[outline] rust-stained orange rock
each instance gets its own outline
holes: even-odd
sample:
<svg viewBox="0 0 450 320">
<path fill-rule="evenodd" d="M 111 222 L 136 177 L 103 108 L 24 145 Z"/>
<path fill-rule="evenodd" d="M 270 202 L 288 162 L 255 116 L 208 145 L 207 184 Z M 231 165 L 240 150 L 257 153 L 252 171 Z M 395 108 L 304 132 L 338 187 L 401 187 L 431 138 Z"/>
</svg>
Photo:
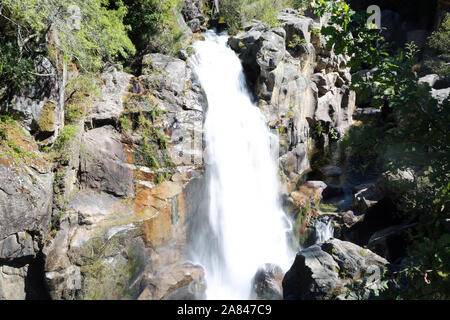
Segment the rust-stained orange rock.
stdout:
<svg viewBox="0 0 450 320">
<path fill-rule="evenodd" d="M 308 202 L 313 202 L 311 203 L 317 204 L 321 199 L 321 194 L 323 190 L 311 184 L 307 183 L 302 185 L 298 188 L 298 189 L 290 194 L 292 198 L 297 206 L 302 207 L 306 206 Z"/>
<path fill-rule="evenodd" d="M 144 222 L 142 226 L 143 238 L 146 245 L 154 248 L 163 244 L 171 240 L 173 235 L 173 225 L 172 225 L 170 208 L 160 212 L 157 216 L 149 220 Z"/>
<path fill-rule="evenodd" d="M 7 155 L 3 155 L 5 156 L 0 156 L 0 165 L 2 165 L 6 167 L 9 167 L 13 165 L 14 163 L 14 159 L 11 157 Z M 0 147 L 0 154 L 2 153 L 2 149 Z"/>
<path fill-rule="evenodd" d="M 181 183 L 178 183 L 170 181 L 165 181 L 152 188 L 151 190 L 151 194 L 156 197 L 160 199 L 168 199 L 173 197 L 181 193 L 183 189 Z"/>
<path fill-rule="evenodd" d="M 129 147 L 125 146 L 123 147 L 124 151 L 126 163 L 130 164 L 134 164 L 135 162 L 135 158 L 133 152 Z"/>
<path fill-rule="evenodd" d="M 28 165 L 33 165 L 39 168 L 48 168 L 48 163 L 42 158 L 42 154 L 39 153 L 39 149 L 37 143 L 33 141 L 31 137 L 26 135 L 23 130 L 8 122 L 4 123 L 0 122 L 0 128 L 6 133 L 7 141 L 0 141 L 0 152 L 3 156 L 0 163 L 8 167 L 13 165 L 19 165 L 16 160 L 22 161 Z M 21 150 L 20 152 L 13 150 L 12 146 L 17 150 Z"/>
</svg>

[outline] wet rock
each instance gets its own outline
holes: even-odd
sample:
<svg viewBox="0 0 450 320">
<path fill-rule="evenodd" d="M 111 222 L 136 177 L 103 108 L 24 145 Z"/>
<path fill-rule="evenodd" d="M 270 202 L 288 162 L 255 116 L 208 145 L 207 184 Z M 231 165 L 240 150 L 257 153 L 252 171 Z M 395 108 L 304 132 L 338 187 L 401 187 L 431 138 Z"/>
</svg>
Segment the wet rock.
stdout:
<svg viewBox="0 0 450 320">
<path fill-rule="evenodd" d="M 252 286 L 255 296 L 254 298 L 258 300 L 280 300 L 283 298 L 282 287 L 282 281 L 284 274 L 282 270 L 279 266 L 271 264 L 266 264 L 260 268 L 255 275 L 252 281 Z"/>
<path fill-rule="evenodd" d="M 146 286 L 137 300 L 194 300 L 204 298 L 206 287 L 204 277 L 204 271 L 202 267 L 186 262 L 187 263 L 178 264 L 170 266 L 165 270 L 160 273 L 146 275 L 144 282 L 143 282 Z"/>
<path fill-rule="evenodd" d="M 437 100 L 440 104 L 441 103 L 449 97 L 450 93 L 450 88 L 445 88 L 447 89 L 438 89 L 440 90 L 432 89 L 432 90 L 431 94 L 433 98 Z"/>
<path fill-rule="evenodd" d="M 324 127 L 325 145 L 329 143 L 328 135 L 343 135 L 345 131 L 353 122 L 352 116 L 355 109 L 356 94 L 348 88 L 352 78 L 346 65 L 348 59 L 343 56 L 337 56 L 325 48 L 325 41 L 313 34 L 312 29 L 314 23 L 311 18 L 303 17 L 296 11 L 284 10 L 278 17 L 281 27 L 270 29 L 257 22 L 250 24 L 244 28 L 245 31 L 229 39 L 230 47 L 237 52 L 243 64 L 247 78 L 258 99 L 258 105 L 265 116 L 271 129 L 278 132 L 280 144 L 279 159 L 288 183 L 294 184 L 298 179 L 310 166 L 308 155 L 309 148 L 315 144 L 312 133 L 317 122 L 321 121 Z M 316 54 L 328 61 L 320 74 L 316 73 L 314 82 L 315 65 L 317 61 Z"/>
<path fill-rule="evenodd" d="M 360 247 L 352 243 L 343 241 L 336 239 L 332 239 L 321 245 L 314 245 L 297 253 L 296 258 L 292 267 L 286 274 L 283 280 L 283 294 L 285 299 L 315 300 L 332 299 L 347 299 L 348 288 L 345 287 L 354 280 L 369 276 L 368 280 L 368 285 L 380 280 L 383 268 L 388 264 L 388 261 L 368 250 Z M 370 286 L 366 291 L 366 298 L 370 295 Z"/>
<path fill-rule="evenodd" d="M 336 166 L 330 165 L 329 165 L 322 167 L 320 170 L 326 178 L 327 177 L 337 177 L 342 175 L 343 174 L 343 170 L 340 168 Z"/>
<path fill-rule="evenodd" d="M 419 84 L 423 83 L 427 83 L 430 87 L 431 88 L 433 88 L 436 83 L 439 79 L 439 76 L 436 74 L 431 74 L 420 78 L 418 82 L 419 82 Z"/>
</svg>

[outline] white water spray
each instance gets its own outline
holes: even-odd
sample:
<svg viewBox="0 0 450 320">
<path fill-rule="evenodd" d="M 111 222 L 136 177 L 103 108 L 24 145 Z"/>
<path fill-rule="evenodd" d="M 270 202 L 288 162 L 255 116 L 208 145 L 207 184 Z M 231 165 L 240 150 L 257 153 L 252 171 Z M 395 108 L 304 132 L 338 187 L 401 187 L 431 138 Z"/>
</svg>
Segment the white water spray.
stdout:
<svg viewBox="0 0 450 320">
<path fill-rule="evenodd" d="M 330 239 L 333 238 L 334 234 L 334 229 L 333 220 L 329 217 L 325 216 L 325 217 L 320 218 L 316 221 L 315 226 L 316 240 L 316 244 L 320 244 L 324 243 Z"/>
<path fill-rule="evenodd" d="M 247 88 L 241 62 L 235 53 L 226 45 L 228 37 L 210 31 L 205 34 L 206 40 L 195 44 L 196 54 L 194 63 L 197 76 L 206 93 L 209 107 L 205 122 L 207 171 L 209 194 L 209 219 L 207 228 L 195 235 L 198 241 L 193 254 L 194 258 L 206 268 L 207 299 L 250 299 L 252 278 L 260 267 L 266 263 L 275 263 L 287 271 L 293 261 L 293 254 L 289 248 L 288 239 L 291 227 L 278 201 L 279 187 L 276 162 L 271 153 L 270 143 L 274 141 L 274 137 L 267 128 L 265 119 L 260 110 L 251 101 Z"/>
</svg>

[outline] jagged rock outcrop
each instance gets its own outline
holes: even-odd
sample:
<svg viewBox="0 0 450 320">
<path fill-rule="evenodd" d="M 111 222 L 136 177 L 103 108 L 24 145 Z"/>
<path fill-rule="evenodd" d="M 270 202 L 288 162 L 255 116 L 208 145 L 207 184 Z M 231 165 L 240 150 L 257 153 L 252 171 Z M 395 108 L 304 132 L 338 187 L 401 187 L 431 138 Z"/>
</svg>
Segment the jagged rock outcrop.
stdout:
<svg viewBox="0 0 450 320">
<path fill-rule="evenodd" d="M 49 229 L 51 217 L 53 196 L 53 174 L 50 167 L 44 160 L 35 143 L 31 142 L 30 138 L 19 134 L 11 129 L 8 133 L 21 148 L 22 152 L 27 152 L 26 158 L 21 159 L 16 155 L 6 152 L 0 147 L 0 299 L 22 299 L 26 298 L 25 286 L 28 275 L 28 270 L 37 258 Z"/>
<path fill-rule="evenodd" d="M 133 177 L 132 171 L 130 167 L 126 162 L 126 156 L 125 151 L 121 142 L 121 134 L 112 127 L 108 125 L 88 131 L 83 136 L 81 143 L 84 147 L 80 157 L 79 182 L 84 189 L 90 189 L 96 192 L 102 192 L 113 195 L 120 198 L 124 198 L 131 195 L 133 191 L 132 181 Z"/>
<path fill-rule="evenodd" d="M 175 296 L 192 297 L 201 297 L 204 290 L 202 267 L 187 264 L 186 235 L 190 216 L 200 203 L 197 185 L 202 185 L 202 133 L 203 115 L 206 108 L 206 99 L 195 78 L 188 62 L 159 54 L 151 54 L 143 58 L 143 74 L 138 79 L 112 68 L 106 69 L 102 76 L 105 80 L 102 89 L 102 97 L 96 100 L 85 122 L 88 132 L 83 130 L 71 147 L 72 151 L 68 164 L 61 172 L 63 205 L 55 209 L 53 216 L 58 218 L 58 230 L 44 248 L 46 281 L 53 299 L 168 299 Z"/>
<path fill-rule="evenodd" d="M 22 88 L 19 93 L 12 98 L 11 101 L 5 100 L 0 106 L 0 111 L 10 114 L 14 114 L 20 117 L 23 128 L 32 135 L 39 141 L 54 141 L 59 134 L 64 124 L 64 106 L 60 104 L 61 86 L 61 82 L 59 78 L 59 73 L 51 60 L 45 57 L 38 57 L 35 62 L 37 74 L 41 74 L 46 76 L 37 76 L 35 82 Z"/>
<path fill-rule="evenodd" d="M 123 97 L 125 97 L 129 91 L 130 81 L 133 76 L 127 73 L 119 71 L 111 65 L 108 65 L 100 76 L 102 82 L 101 93 L 100 97 L 94 100 L 85 121 L 88 128 L 94 128 L 108 124 L 115 125 L 118 121 L 120 116 L 124 109 L 123 102 Z"/>
<path fill-rule="evenodd" d="M 360 295 L 366 298 L 370 296 L 372 287 L 380 280 L 383 269 L 387 266 L 388 261 L 368 250 L 349 242 L 341 241 L 336 239 L 332 239 L 320 245 L 314 245 L 306 249 L 299 251 L 293 265 L 286 274 L 283 280 L 283 294 L 285 299 L 313 300 L 342 299 L 354 299 L 355 296 L 350 295 L 351 291 L 349 284 L 357 287 L 357 283 L 362 284 L 365 278 L 365 287 L 361 289 Z"/>
<path fill-rule="evenodd" d="M 192 31 L 193 32 L 206 31 L 204 26 L 206 21 L 207 21 L 203 13 L 204 9 L 204 0 L 185 0 L 183 5 L 182 14 L 185 21 Z"/>
<path fill-rule="evenodd" d="M 250 85 L 254 90 L 259 106 L 268 120 L 268 124 L 274 133 L 278 134 L 280 143 L 279 156 L 282 169 L 289 182 L 294 184 L 310 166 L 308 153 L 316 143 L 329 144 L 329 136 L 342 136 L 347 128 L 353 123 L 352 116 L 355 109 L 355 94 L 349 87 L 351 78 L 349 70 L 346 66 L 347 58 L 343 56 L 337 56 L 325 49 L 324 42 L 313 31 L 326 21 L 324 20 L 317 22 L 310 18 L 301 16 L 294 11 L 286 9 L 278 17 L 282 27 L 269 29 L 263 24 L 256 21 L 244 28 L 244 32 L 230 38 L 229 43 L 232 49 L 237 52 L 244 66 Z"/>
</svg>

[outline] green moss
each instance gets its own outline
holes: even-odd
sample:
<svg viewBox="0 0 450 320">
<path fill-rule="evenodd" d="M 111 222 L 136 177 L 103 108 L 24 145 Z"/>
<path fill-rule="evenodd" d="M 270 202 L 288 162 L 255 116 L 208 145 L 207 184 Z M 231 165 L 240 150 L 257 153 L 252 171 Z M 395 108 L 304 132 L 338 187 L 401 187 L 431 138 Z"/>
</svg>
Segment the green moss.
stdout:
<svg viewBox="0 0 450 320">
<path fill-rule="evenodd" d="M 168 146 L 168 140 L 164 133 L 162 133 L 159 129 L 153 128 L 153 133 L 158 143 L 160 148 L 164 150 L 166 150 Z"/>
<path fill-rule="evenodd" d="M 69 125 L 65 126 L 60 135 L 56 141 L 54 145 L 54 149 L 61 151 L 65 149 L 70 141 L 73 141 L 78 133 L 80 128 L 78 126 L 74 125 Z"/>
<path fill-rule="evenodd" d="M 52 102 L 49 102 L 44 105 L 41 116 L 37 124 L 40 132 L 50 132 L 54 131 L 55 121 L 54 112 L 56 105 L 56 104 Z"/>
<path fill-rule="evenodd" d="M 128 115 L 124 114 L 120 117 L 120 124 L 122 129 L 126 131 L 131 131 L 132 127 L 132 122 L 129 117 Z"/>
<path fill-rule="evenodd" d="M 66 125 L 58 138 L 55 142 L 52 149 L 55 152 L 54 157 L 59 160 L 63 164 L 67 164 L 73 155 L 71 151 L 70 144 L 73 140 L 74 141 L 80 129 L 80 127 L 76 125 Z"/>
<path fill-rule="evenodd" d="M 188 46 L 187 51 L 188 56 L 191 56 L 195 54 L 195 49 L 193 47 L 189 47 Z"/>
<path fill-rule="evenodd" d="M 335 206 L 337 205 L 326 203 L 320 203 L 319 206 L 319 210 L 323 212 L 335 212 L 339 211 L 339 207 Z"/>
<path fill-rule="evenodd" d="M 119 121 L 122 128 L 127 131 L 132 131 L 142 137 L 139 142 L 135 154 L 136 165 L 143 165 L 149 168 L 155 173 L 154 180 L 156 183 L 160 183 L 168 179 L 172 176 L 175 165 L 168 154 L 169 140 L 160 125 L 160 117 L 167 112 L 159 108 L 157 103 L 154 102 L 152 96 L 148 95 L 129 95 L 124 102 L 125 111 L 120 118 Z"/>
<path fill-rule="evenodd" d="M 306 231 L 307 223 L 308 216 L 311 214 L 311 205 L 310 200 L 306 200 L 306 203 L 304 207 L 300 208 L 295 220 L 295 232 L 294 232 L 298 243 L 303 244 L 307 237 Z"/>
<path fill-rule="evenodd" d="M 306 39 L 301 39 L 298 34 L 294 34 L 293 37 L 294 38 L 290 41 L 289 42 L 288 47 L 290 48 L 294 48 L 300 45 L 302 46 L 306 46 L 307 44 Z"/>
<path fill-rule="evenodd" d="M 80 103 L 75 103 L 73 104 L 69 104 L 67 107 L 65 115 L 65 119 L 66 123 L 73 123 L 83 118 L 84 112 L 84 105 Z"/>
<path fill-rule="evenodd" d="M 22 162 L 29 164 L 32 159 L 39 160 L 40 158 L 37 153 L 27 151 L 22 147 L 26 145 L 31 145 L 29 135 L 25 134 L 25 133 L 22 127 L 20 127 L 12 117 L 8 115 L 0 115 L 0 145 L 4 152 L 1 153 L 1 156 L 9 156 L 13 158 L 16 165 L 18 165 Z"/>
<path fill-rule="evenodd" d="M 57 172 L 55 175 L 53 186 L 54 192 L 55 194 L 59 194 L 60 192 L 59 186 L 62 180 L 63 176 L 64 175 L 60 172 Z"/>
</svg>

